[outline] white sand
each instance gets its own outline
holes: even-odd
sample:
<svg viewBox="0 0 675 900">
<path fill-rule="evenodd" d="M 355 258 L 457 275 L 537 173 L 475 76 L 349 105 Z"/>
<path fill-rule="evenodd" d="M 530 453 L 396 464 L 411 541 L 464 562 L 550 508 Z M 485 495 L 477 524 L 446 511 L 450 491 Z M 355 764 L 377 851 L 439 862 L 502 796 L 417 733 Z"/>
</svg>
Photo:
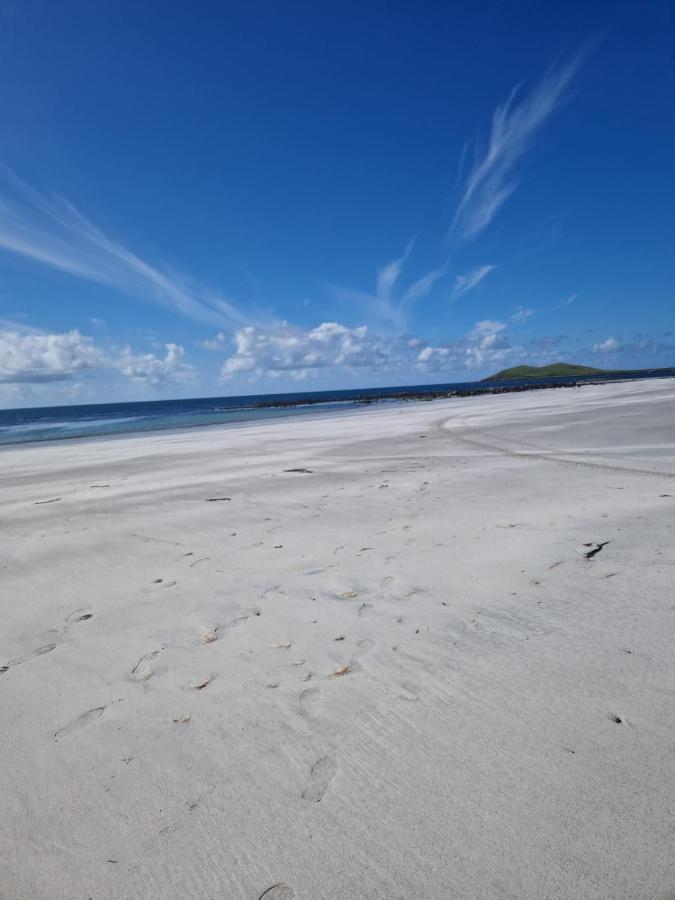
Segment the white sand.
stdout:
<svg viewBox="0 0 675 900">
<path fill-rule="evenodd" d="M 0 677 L 0 896 L 5 900 L 258 900 L 341 898 L 644 898 L 664 900 L 675 893 L 674 808 L 675 478 L 675 381 L 662 380 L 365 409 L 340 416 L 85 443 L 8 449 L 0 453 L 2 503 L 0 664 L 10 666 Z M 352 672 L 332 678 L 329 673 L 346 664 Z M 583 554 L 609 541 L 591 560 Z"/>
</svg>

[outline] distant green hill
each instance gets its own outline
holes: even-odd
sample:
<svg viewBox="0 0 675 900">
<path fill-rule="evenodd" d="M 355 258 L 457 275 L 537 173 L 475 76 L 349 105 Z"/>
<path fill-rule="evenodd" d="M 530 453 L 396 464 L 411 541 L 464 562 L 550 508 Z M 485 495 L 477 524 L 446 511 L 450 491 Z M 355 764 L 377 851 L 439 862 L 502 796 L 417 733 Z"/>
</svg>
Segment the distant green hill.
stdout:
<svg viewBox="0 0 675 900">
<path fill-rule="evenodd" d="M 573 376 L 603 374 L 610 374 L 612 370 L 605 370 L 587 366 L 562 363 L 557 363 L 540 367 L 523 365 L 510 368 L 501 371 L 482 380 L 485 381 L 507 380 L 525 378 L 535 378 L 559 376 Z"/>
</svg>

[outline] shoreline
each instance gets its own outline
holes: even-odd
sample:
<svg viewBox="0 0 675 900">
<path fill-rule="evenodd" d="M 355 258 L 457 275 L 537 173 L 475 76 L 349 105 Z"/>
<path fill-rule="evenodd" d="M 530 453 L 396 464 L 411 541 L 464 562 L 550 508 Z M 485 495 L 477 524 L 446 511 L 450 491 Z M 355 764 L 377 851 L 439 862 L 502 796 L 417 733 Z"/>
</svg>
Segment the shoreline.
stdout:
<svg viewBox="0 0 675 900">
<path fill-rule="evenodd" d="M 553 376 L 545 382 L 502 385 L 498 382 L 486 382 L 484 387 L 476 386 L 464 388 L 417 391 L 412 389 L 370 398 L 364 396 L 344 400 L 308 399 L 299 400 L 295 403 L 283 400 L 232 407 L 231 412 L 243 410 L 290 410 L 287 416 L 253 418 L 249 420 L 178 425 L 122 430 L 116 432 L 59 436 L 0 442 L 0 452 L 7 448 L 25 447 L 65 442 L 76 443 L 140 436 L 148 436 L 158 433 L 176 433 L 221 427 L 232 428 L 253 423 L 274 422 L 280 419 L 287 421 L 295 418 L 291 410 L 327 405 L 335 406 L 316 415 L 322 417 L 348 413 L 367 407 L 385 405 L 397 406 L 414 403 L 512 393 L 649 381 L 659 381 L 675 377 L 670 375 L 644 375 L 632 377 L 566 376 Z M 134 402 L 127 404 L 111 404 L 116 406 L 125 405 L 134 406 Z M 100 408 L 99 404 L 92 408 Z"/>
</svg>

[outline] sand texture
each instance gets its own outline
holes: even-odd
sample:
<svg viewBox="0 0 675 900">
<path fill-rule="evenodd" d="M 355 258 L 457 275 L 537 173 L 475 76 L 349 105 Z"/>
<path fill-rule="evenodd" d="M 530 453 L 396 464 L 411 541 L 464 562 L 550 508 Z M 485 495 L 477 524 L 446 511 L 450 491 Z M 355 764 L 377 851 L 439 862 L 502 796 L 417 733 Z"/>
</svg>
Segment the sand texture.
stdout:
<svg viewBox="0 0 675 900">
<path fill-rule="evenodd" d="M 346 414 L 152 436 L 7 449 L 0 453 L 0 799 L 0 897 L 4 900 L 430 900 L 437 898 L 581 898 L 665 900 L 675 897 L 675 380 L 664 380 L 366 408 Z"/>
</svg>

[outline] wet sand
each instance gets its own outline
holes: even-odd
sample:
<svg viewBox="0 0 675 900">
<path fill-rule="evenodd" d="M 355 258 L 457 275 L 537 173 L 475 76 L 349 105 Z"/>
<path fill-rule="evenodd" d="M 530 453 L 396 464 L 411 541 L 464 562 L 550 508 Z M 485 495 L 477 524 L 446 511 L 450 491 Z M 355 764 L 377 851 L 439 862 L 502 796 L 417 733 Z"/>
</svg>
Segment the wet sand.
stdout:
<svg viewBox="0 0 675 900">
<path fill-rule="evenodd" d="M 360 898 L 671 898 L 675 893 L 674 812 L 675 474 L 675 380 L 658 380 L 363 409 L 345 414 L 193 432 L 3 450 L 1 454 L 0 794 L 4 813 L 0 844 L 0 896 L 5 900 L 259 900 L 356 900 Z"/>
</svg>

